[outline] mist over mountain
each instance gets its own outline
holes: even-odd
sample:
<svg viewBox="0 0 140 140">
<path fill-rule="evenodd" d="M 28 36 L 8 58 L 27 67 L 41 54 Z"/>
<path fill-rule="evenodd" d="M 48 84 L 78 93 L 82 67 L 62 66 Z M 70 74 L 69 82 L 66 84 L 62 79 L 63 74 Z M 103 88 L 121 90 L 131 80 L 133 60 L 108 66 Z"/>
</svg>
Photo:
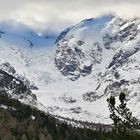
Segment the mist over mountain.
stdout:
<svg viewBox="0 0 140 140">
<path fill-rule="evenodd" d="M 140 117 L 139 106 L 140 106 L 139 101 L 139 68 L 140 24 L 140 19 L 138 18 L 125 19 L 121 17 L 112 15 L 107 15 L 94 18 L 86 19 L 77 24 L 67 28 L 61 32 L 59 36 L 55 33 L 48 33 L 40 34 L 25 26 L 20 24 L 15 26 L 9 23 L 4 24 L 0 24 L 0 60 L 1 68 L 7 73 L 18 79 L 28 83 L 31 93 L 37 97 L 36 105 L 39 109 L 43 109 L 53 115 L 84 121 L 108 124 L 112 123 L 109 117 L 109 112 L 106 100 L 110 95 L 114 96 L 118 96 L 121 91 L 126 92 L 127 94 L 127 102 L 133 113 L 136 117 Z M 24 104 L 27 101 L 23 97 Z"/>
</svg>

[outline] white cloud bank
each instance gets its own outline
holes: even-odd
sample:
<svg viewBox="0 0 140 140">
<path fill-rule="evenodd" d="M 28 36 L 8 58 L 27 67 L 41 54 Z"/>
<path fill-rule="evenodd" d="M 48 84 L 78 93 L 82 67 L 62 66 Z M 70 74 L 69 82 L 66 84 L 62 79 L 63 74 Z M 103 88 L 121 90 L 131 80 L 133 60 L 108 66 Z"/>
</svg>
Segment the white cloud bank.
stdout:
<svg viewBox="0 0 140 140">
<path fill-rule="evenodd" d="M 109 13 L 115 13 L 121 16 L 131 17 L 134 16 L 140 16 L 140 0 L 0 0 L 0 21 L 11 20 L 16 21 L 20 23 L 22 23 L 38 31 L 42 31 L 47 30 L 55 31 L 55 30 L 59 31 L 66 27 L 67 26 L 74 24 L 84 19 L 101 15 Z"/>
</svg>

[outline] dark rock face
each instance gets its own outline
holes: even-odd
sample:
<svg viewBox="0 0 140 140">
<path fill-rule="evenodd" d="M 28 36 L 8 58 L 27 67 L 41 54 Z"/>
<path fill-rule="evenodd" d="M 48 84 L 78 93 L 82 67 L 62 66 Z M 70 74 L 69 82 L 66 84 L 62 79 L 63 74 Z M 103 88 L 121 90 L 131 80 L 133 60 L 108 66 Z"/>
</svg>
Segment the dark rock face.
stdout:
<svg viewBox="0 0 140 140">
<path fill-rule="evenodd" d="M 58 98 L 61 100 L 66 103 L 70 103 L 71 104 L 76 102 L 76 99 L 72 98 L 73 97 L 68 97 L 64 95 L 64 96 Z"/>
<path fill-rule="evenodd" d="M 96 101 L 96 99 L 100 98 L 99 97 L 96 92 L 88 92 L 82 95 L 83 96 L 83 100 L 87 102 L 91 102 Z"/>
<path fill-rule="evenodd" d="M 80 40 L 77 42 L 78 46 L 82 46 L 84 43 L 85 42 Z"/>
<path fill-rule="evenodd" d="M 97 42 L 93 44 L 93 50 L 92 48 L 88 54 L 85 52 L 80 48 L 84 43 L 84 42 L 80 40 L 77 42 L 77 46 L 76 46 L 73 48 L 70 47 L 66 41 L 60 46 L 57 48 L 55 58 L 55 63 L 58 69 L 62 74 L 66 76 L 70 76 L 71 81 L 72 80 L 75 80 L 79 78 L 81 76 L 86 76 L 90 74 L 92 70 L 93 65 L 101 62 L 102 58 L 102 49 L 98 43 Z"/>
<path fill-rule="evenodd" d="M 0 88 L 7 91 L 6 93 L 10 96 L 15 95 L 17 95 L 20 99 L 20 97 L 29 95 L 32 96 L 36 101 L 36 99 L 35 95 L 33 95 L 29 87 L 28 87 L 21 81 L 13 76 L 2 70 L 0 70 Z M 10 90 L 10 93 L 7 93 L 9 92 Z"/>
<path fill-rule="evenodd" d="M 89 66 L 84 66 L 82 70 L 80 71 L 82 76 L 85 76 L 90 74 L 92 70 L 92 64 Z"/>
<path fill-rule="evenodd" d="M 70 111 L 73 113 L 78 114 L 82 112 L 82 111 L 81 107 L 78 107 L 74 108 L 70 108 Z"/>
<path fill-rule="evenodd" d="M 0 65 L 0 69 L 8 72 L 8 73 L 15 74 L 16 73 L 16 69 L 15 71 L 14 67 L 11 66 L 9 62 L 5 62 L 7 63 L 3 63 Z"/>
<path fill-rule="evenodd" d="M 76 48 L 73 50 L 67 46 L 63 46 L 65 47 L 62 52 L 58 50 L 57 49 L 56 56 L 60 53 L 62 57 L 56 57 L 55 59 L 55 63 L 56 65 L 63 75 L 68 76 L 72 76 L 74 77 L 69 79 L 73 80 L 76 79 L 80 77 L 80 75 L 85 76 L 91 73 L 92 68 L 92 64 L 88 65 L 84 65 L 83 68 L 80 67 L 81 63 L 80 59 L 83 59 L 85 55 L 79 48 Z"/>
<path fill-rule="evenodd" d="M 115 27 L 116 26 L 120 28 L 120 29 L 117 33 L 113 35 L 111 33 L 111 35 L 108 33 L 107 33 L 103 36 L 104 46 L 108 49 L 109 49 L 111 44 L 115 42 L 119 41 L 121 42 L 134 40 L 138 34 L 140 32 L 139 27 L 140 22 L 137 22 L 137 19 L 129 20 L 131 21 L 124 20 L 120 18 L 117 19 L 113 22 L 116 24 L 112 25 Z M 127 24 L 127 23 L 129 24 L 125 27 L 122 26 L 125 26 Z M 121 27 L 122 27 L 124 28 L 121 29 Z"/>
<path fill-rule="evenodd" d="M 94 29 L 93 19 L 86 20 L 82 21 L 82 23 L 77 25 L 70 28 L 68 28 L 61 33 L 56 42 L 58 47 L 56 51 L 55 59 L 55 63 L 58 69 L 63 75 L 68 76 L 69 76 L 69 79 L 74 80 L 78 79 L 81 76 L 86 76 L 90 74 L 94 71 L 94 66 L 97 64 L 102 64 L 104 58 L 102 57 L 109 55 L 109 50 L 113 51 L 113 56 L 111 56 L 111 59 L 106 66 L 106 69 L 111 69 L 115 70 L 118 67 L 122 67 L 128 60 L 129 62 L 129 58 L 139 52 L 140 48 L 140 41 L 135 42 L 135 46 L 131 45 L 131 47 L 130 48 L 124 45 L 124 47 L 120 46 L 123 44 L 127 44 L 127 42 L 132 42 L 137 39 L 138 34 L 139 35 L 140 31 L 139 27 L 140 23 L 140 19 L 135 19 L 127 20 L 117 17 L 116 16 L 113 20 L 109 21 L 101 31 L 98 28 L 97 32 L 94 36 L 88 37 L 88 33 L 92 35 L 92 32 L 93 34 L 95 27 Z M 119 77 L 116 73 L 115 76 L 117 80 Z M 99 35 L 96 40 L 96 34 Z M 105 51 L 108 51 L 108 54 L 105 54 Z M 88 26 L 91 27 L 87 30 Z M 85 28 L 85 32 L 81 32 L 84 30 Z M 92 41 L 92 45 L 90 44 Z M 114 48 L 114 44 L 116 45 Z M 106 29 L 107 26 L 107 31 Z"/>
<path fill-rule="evenodd" d="M 111 62 L 108 67 L 109 68 L 111 68 L 113 66 L 117 67 L 120 66 L 125 62 L 126 62 L 129 57 L 133 55 L 139 51 L 140 51 L 140 44 L 136 44 L 138 45 L 136 46 L 132 49 L 130 50 L 126 50 L 124 53 L 121 49 L 116 55 L 115 54 Z"/>
<path fill-rule="evenodd" d="M 6 72 L 10 75 L 14 77 L 23 83 L 23 84 L 31 89 L 35 90 L 39 90 L 38 89 L 34 84 L 35 83 L 30 83 L 30 82 L 26 77 L 16 74 L 16 71 L 14 67 L 12 66 L 11 65 L 9 62 L 4 62 L 6 63 L 2 63 L 0 66 L 0 70 Z"/>
<path fill-rule="evenodd" d="M 62 39 L 63 39 L 70 30 L 72 28 L 66 28 L 58 37 L 55 42 L 56 44 Z"/>
<path fill-rule="evenodd" d="M 78 70 L 79 64 L 79 63 L 77 59 L 77 57 L 81 57 L 79 52 L 79 50 L 77 54 L 76 51 L 71 49 L 67 44 L 63 44 L 65 45 L 61 46 L 61 48 L 58 48 L 56 52 L 55 63 L 56 65 L 63 75 L 67 76 L 69 75 L 73 75 L 75 71 L 80 71 Z M 79 76 L 78 72 L 77 75 L 75 78 L 78 78 Z M 60 56 L 60 57 L 57 56 L 61 55 Z"/>
</svg>

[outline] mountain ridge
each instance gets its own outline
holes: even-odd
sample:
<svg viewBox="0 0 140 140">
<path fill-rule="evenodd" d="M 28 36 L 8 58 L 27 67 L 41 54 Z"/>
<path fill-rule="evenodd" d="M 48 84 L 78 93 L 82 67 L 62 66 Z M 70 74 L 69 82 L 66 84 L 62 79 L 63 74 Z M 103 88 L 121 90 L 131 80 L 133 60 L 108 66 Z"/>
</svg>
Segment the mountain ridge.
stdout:
<svg viewBox="0 0 140 140">
<path fill-rule="evenodd" d="M 45 107 L 45 110 L 54 115 L 77 120 L 84 121 L 108 124 L 112 122 L 109 118 L 109 112 L 106 100 L 110 95 L 117 96 L 121 92 L 127 92 L 127 101 L 130 108 L 136 117 L 140 117 L 140 113 L 138 109 L 140 105 L 139 102 L 139 88 L 140 90 L 139 81 L 139 74 L 140 76 L 139 67 L 139 60 L 140 56 L 139 49 L 139 43 L 140 19 L 132 19 L 128 20 L 118 17 L 114 17 L 110 16 L 100 17 L 96 19 L 85 20 L 78 24 L 69 28 L 69 27 L 63 32 L 59 36 L 56 41 L 56 47 L 53 43 L 55 42 L 55 38 L 47 38 L 45 46 L 33 47 L 39 45 L 32 40 L 34 46 L 29 48 L 30 42 L 26 41 L 22 38 L 15 37 L 14 43 L 8 42 L 6 40 L 12 40 L 8 34 L 5 35 L 1 35 L 0 42 L 0 59 L 2 63 L 8 63 L 13 67 L 18 74 L 28 78 L 28 80 L 38 89 L 36 90 L 32 89 L 32 91 L 37 97 L 38 101 L 42 103 Z M 48 40 L 51 43 L 47 43 Z"/>
</svg>

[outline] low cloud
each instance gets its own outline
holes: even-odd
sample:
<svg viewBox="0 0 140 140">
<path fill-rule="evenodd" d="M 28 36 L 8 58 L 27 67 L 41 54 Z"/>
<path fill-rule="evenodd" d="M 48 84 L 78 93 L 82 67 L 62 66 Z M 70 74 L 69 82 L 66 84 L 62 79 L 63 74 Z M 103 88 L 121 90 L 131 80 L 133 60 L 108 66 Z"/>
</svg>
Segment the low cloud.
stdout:
<svg viewBox="0 0 140 140">
<path fill-rule="evenodd" d="M 129 17 L 137 16 L 138 18 L 140 15 L 140 1 L 138 0 L 21 0 L 0 0 L 0 21 L 5 21 L 10 20 L 18 22 L 24 24 L 33 29 L 39 32 L 48 31 L 58 31 L 58 32 L 65 28 L 65 27 L 70 26 L 84 19 L 92 17 L 97 17 L 97 16 L 109 13 L 114 13 L 120 16 Z"/>
</svg>

